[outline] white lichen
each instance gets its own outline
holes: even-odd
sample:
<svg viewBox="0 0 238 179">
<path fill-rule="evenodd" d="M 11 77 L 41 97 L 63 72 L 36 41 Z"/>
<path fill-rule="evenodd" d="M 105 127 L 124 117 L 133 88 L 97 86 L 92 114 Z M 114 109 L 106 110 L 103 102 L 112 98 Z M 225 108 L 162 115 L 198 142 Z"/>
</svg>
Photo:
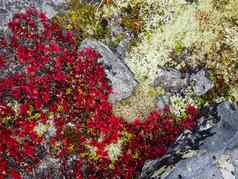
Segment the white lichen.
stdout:
<svg viewBox="0 0 238 179">
<path fill-rule="evenodd" d="M 122 150 L 120 149 L 122 149 L 122 145 L 120 139 L 117 143 L 113 143 L 108 145 L 106 148 L 106 150 L 108 154 L 110 160 L 112 161 L 116 161 L 121 154 Z"/>
<path fill-rule="evenodd" d="M 47 123 L 43 123 L 39 122 L 38 123 L 35 127 L 34 130 L 38 136 L 43 136 L 44 134 L 46 138 L 48 138 L 55 135 L 56 133 L 56 128 L 55 128 L 52 120 L 48 121 Z"/>
<path fill-rule="evenodd" d="M 129 67 L 134 72 L 135 76 L 139 81 L 144 80 L 145 75 L 147 77 L 146 81 L 152 82 L 155 78 L 158 71 L 159 67 L 164 66 L 167 62 L 171 61 L 170 54 L 172 50 L 176 49 L 178 42 L 180 46 L 190 48 L 196 44 L 201 46 L 205 50 L 201 53 L 207 53 L 210 49 L 210 45 L 204 47 L 204 44 L 209 44 L 216 39 L 216 33 L 213 32 L 213 29 L 201 30 L 201 23 L 197 16 L 200 11 L 209 11 L 210 5 L 205 1 L 201 1 L 198 4 L 194 3 L 190 4 L 186 3 L 180 3 L 177 1 L 168 1 L 160 4 L 160 8 L 165 8 L 161 10 L 164 13 L 157 14 L 158 19 L 153 19 L 153 23 L 161 24 L 158 28 L 153 31 L 148 32 L 148 30 L 140 35 L 141 39 L 141 43 L 132 49 L 127 55 L 125 60 Z M 148 27 L 151 27 L 151 22 L 149 21 Z M 160 21 L 165 21 L 166 18 L 166 24 Z"/>
</svg>

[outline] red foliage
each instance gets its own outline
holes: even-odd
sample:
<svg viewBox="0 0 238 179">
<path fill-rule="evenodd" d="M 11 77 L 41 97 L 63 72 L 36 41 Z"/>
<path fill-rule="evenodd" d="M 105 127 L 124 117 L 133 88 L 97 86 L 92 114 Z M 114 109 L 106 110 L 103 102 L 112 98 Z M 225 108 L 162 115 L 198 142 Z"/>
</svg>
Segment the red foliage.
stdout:
<svg viewBox="0 0 238 179">
<path fill-rule="evenodd" d="M 16 58 L 25 69 L 0 80 L 0 158 L 0 178 L 9 176 L 13 178 L 21 178 L 19 167 L 17 168 L 10 164 L 9 159 L 13 158 L 16 165 L 29 172 L 40 162 L 37 152 L 39 145 L 49 145 L 48 155 L 60 158 L 63 162 L 70 154 L 80 154 L 80 159 L 76 163 L 72 178 L 83 178 L 82 165 L 88 165 L 88 178 L 124 178 L 129 179 L 138 174 L 145 160 L 165 155 L 168 144 L 172 144 L 184 128 L 194 128 L 197 111 L 194 107 L 188 106 L 188 117 L 180 124 L 175 123 L 169 112 L 162 115 L 157 112 L 151 112 L 142 123 L 139 119 L 132 123 L 127 123 L 112 114 L 112 106 L 108 101 L 108 97 L 112 90 L 107 79 L 102 65 L 96 62 L 100 55 L 91 49 L 85 49 L 80 52 L 77 51 L 76 43 L 71 33 L 65 31 L 55 24 L 51 23 L 42 13 L 29 8 L 25 13 L 16 14 L 9 24 L 12 35 L 10 40 L 0 39 L 4 43 L 0 48 L 11 48 L 15 53 Z M 123 145 L 122 152 L 117 161 L 112 165 L 105 148 L 108 144 L 116 143 L 123 133 L 127 132 L 132 137 Z M 39 123 L 46 124 L 52 120 L 57 133 L 48 139 L 38 134 L 35 129 Z M 98 159 L 93 161 L 88 154 L 88 145 L 95 148 Z M 12 105 L 15 101 L 19 107 Z M 0 57 L 0 68 L 3 63 Z"/>
</svg>

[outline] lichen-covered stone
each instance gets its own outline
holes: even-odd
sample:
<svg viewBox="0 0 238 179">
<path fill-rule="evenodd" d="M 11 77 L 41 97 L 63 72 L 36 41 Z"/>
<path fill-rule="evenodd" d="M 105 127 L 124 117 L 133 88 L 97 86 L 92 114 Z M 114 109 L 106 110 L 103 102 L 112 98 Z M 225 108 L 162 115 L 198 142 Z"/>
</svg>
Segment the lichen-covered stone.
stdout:
<svg viewBox="0 0 238 179">
<path fill-rule="evenodd" d="M 194 73 L 191 77 L 191 82 L 193 85 L 193 89 L 196 95 L 200 96 L 205 94 L 214 86 L 213 81 L 209 80 L 206 76 L 206 72 L 203 70 L 201 70 L 195 74 Z"/>
<path fill-rule="evenodd" d="M 156 110 L 161 111 L 161 112 L 165 110 L 165 108 L 169 106 L 170 103 L 169 98 L 168 96 L 159 96 L 158 98 L 157 96 L 156 109 Z"/>
<path fill-rule="evenodd" d="M 154 85 L 157 86 L 161 86 L 166 89 L 164 90 L 171 91 L 178 91 L 187 86 L 188 82 L 187 78 L 182 77 L 182 73 L 177 70 L 173 69 L 161 69 L 161 70 L 158 75 L 154 82 Z"/>
</svg>

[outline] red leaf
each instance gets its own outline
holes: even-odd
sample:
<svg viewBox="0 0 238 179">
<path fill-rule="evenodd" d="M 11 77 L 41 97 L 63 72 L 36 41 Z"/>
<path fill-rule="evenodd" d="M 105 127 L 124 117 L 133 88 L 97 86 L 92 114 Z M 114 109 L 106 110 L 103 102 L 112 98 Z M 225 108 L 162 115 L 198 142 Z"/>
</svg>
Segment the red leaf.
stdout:
<svg viewBox="0 0 238 179">
<path fill-rule="evenodd" d="M 5 62 L 4 58 L 0 56 L 0 68 L 4 67 L 5 66 Z"/>
<path fill-rule="evenodd" d="M 14 179 L 21 179 L 21 175 L 20 174 L 17 170 L 13 169 L 11 173 L 11 177 Z"/>
</svg>

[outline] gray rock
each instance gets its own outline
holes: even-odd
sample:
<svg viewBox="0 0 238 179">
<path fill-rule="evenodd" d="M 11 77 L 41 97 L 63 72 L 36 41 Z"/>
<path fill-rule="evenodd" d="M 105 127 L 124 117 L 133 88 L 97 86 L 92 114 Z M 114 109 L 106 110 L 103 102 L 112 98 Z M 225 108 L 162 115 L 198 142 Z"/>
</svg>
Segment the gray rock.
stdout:
<svg viewBox="0 0 238 179">
<path fill-rule="evenodd" d="M 33 169 L 33 172 L 29 173 L 30 172 L 22 172 L 23 176 L 22 178 L 25 179 L 43 179 L 48 178 L 53 179 L 57 179 L 74 178 L 73 175 L 73 169 L 75 165 L 76 160 L 79 160 L 79 156 L 77 155 L 72 155 L 67 158 L 68 159 L 65 158 L 63 163 L 61 159 L 52 158 L 52 157 L 47 155 L 40 163 L 40 164 Z M 64 165 L 61 164 L 64 163 Z"/>
<path fill-rule="evenodd" d="M 204 70 L 200 70 L 200 71 L 194 74 L 193 73 L 190 80 L 190 83 L 194 84 L 193 85 L 193 89 L 196 95 L 200 96 L 206 94 L 212 87 L 213 89 L 214 84 L 213 81 L 209 80 L 206 76 L 206 72 Z"/>
<path fill-rule="evenodd" d="M 182 94 L 190 84 L 192 87 L 195 95 L 200 96 L 201 96 L 207 93 L 214 85 L 213 81 L 209 80 L 207 77 L 206 71 L 204 70 L 203 69 L 196 73 L 188 73 L 190 72 L 182 73 L 176 69 L 170 68 L 161 68 L 159 74 L 154 81 L 154 86 L 157 87 L 159 86 L 165 88 L 166 92 L 173 93 L 180 93 Z"/>
<path fill-rule="evenodd" d="M 0 68 L 0 79 L 4 79 L 6 76 L 15 74 L 15 73 L 23 70 L 24 68 L 25 67 L 18 62 L 20 61 L 15 60 L 13 55 L 11 55 L 13 54 L 9 55 L 5 63 L 6 63 L 4 68 Z"/>
<path fill-rule="evenodd" d="M 220 119 L 220 122 L 210 131 L 215 134 L 214 135 L 206 140 L 203 145 L 202 148 L 212 152 L 216 151 L 223 150 L 223 151 L 229 148 L 231 148 L 237 145 L 238 145 L 238 139 L 237 141 L 238 133 L 238 107 L 233 104 L 229 102 L 224 102 L 217 107 L 217 114 Z"/>
<path fill-rule="evenodd" d="M 181 178 L 186 179 L 223 179 L 221 171 L 218 169 L 216 165 L 216 161 L 210 154 L 206 153 L 204 154 L 200 154 L 196 156 L 179 162 L 175 165 L 175 169 L 168 175 L 164 178 L 169 179 Z"/>
<path fill-rule="evenodd" d="M 154 82 L 154 86 L 156 87 L 160 86 L 164 88 L 166 91 L 171 92 L 176 92 L 184 88 L 188 85 L 188 81 L 186 77 L 184 78 L 182 77 L 182 73 L 177 70 L 170 68 L 168 69 L 161 69 L 160 73 L 159 74 L 156 78 Z"/>
<path fill-rule="evenodd" d="M 111 81 L 112 85 L 113 92 L 110 96 L 109 98 L 110 102 L 114 103 L 130 96 L 135 87 L 136 87 L 137 83 L 133 77 L 132 73 L 125 63 L 115 55 L 113 53 L 107 46 L 102 43 L 95 40 L 86 39 L 81 43 L 80 48 L 80 49 L 87 48 L 91 48 L 99 52 L 102 56 L 103 57 L 99 59 L 99 62 L 102 62 L 105 68 L 105 72 L 107 76 L 107 78 Z"/>
<path fill-rule="evenodd" d="M 237 176 L 237 157 L 238 149 L 236 148 L 235 150 L 231 151 L 227 151 L 223 153 L 221 152 L 201 152 L 201 151 L 195 156 L 184 160 L 177 163 L 174 168 L 164 179 L 172 179 L 179 178 L 178 176 L 182 176 L 180 178 L 187 179 L 235 179 Z"/>
<path fill-rule="evenodd" d="M 201 118 L 195 131 L 184 131 L 178 138 L 175 144 L 168 149 L 168 154 L 161 158 L 145 163 L 140 178 L 143 179 L 175 179 L 179 178 L 186 179 L 235 179 L 238 177 L 238 139 L 237 141 L 238 133 L 238 107 L 230 102 L 225 102 L 216 106 L 216 116 L 213 109 L 204 112 L 206 115 Z"/>
</svg>

